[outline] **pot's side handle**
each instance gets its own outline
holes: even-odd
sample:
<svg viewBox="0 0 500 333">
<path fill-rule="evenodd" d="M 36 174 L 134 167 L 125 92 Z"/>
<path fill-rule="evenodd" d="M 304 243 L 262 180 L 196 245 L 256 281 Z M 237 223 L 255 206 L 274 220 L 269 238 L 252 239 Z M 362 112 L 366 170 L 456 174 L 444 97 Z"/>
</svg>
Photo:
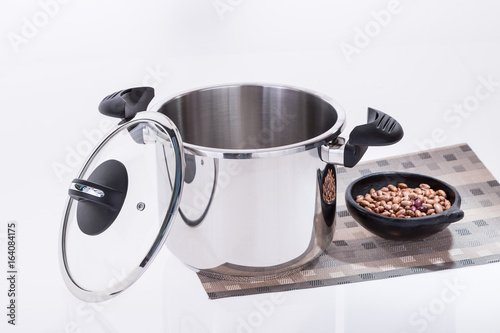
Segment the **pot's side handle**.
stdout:
<svg viewBox="0 0 500 333">
<path fill-rule="evenodd" d="M 129 120 L 135 117 L 138 112 L 145 111 L 150 102 L 154 97 L 154 88 L 150 87 L 137 87 L 118 91 L 105 97 L 101 102 L 98 108 L 99 112 L 107 116 Z"/>
<path fill-rule="evenodd" d="M 363 156 L 369 146 L 382 146 L 394 144 L 401 140 L 404 135 L 402 127 L 395 119 L 381 111 L 372 108 L 368 108 L 367 124 L 356 126 L 349 135 L 349 139 L 346 143 L 343 138 L 339 138 L 330 145 L 321 147 L 321 156 L 322 160 L 328 163 L 339 164 L 348 167 L 352 167 L 356 165 Z"/>
</svg>

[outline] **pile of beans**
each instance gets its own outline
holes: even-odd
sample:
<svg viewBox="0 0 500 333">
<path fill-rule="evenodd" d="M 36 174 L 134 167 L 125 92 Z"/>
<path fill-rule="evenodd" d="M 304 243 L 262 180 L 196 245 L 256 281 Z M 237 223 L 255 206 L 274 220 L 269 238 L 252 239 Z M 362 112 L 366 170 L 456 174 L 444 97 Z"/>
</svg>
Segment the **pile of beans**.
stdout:
<svg viewBox="0 0 500 333">
<path fill-rule="evenodd" d="M 331 169 L 329 169 L 325 178 L 323 185 L 323 199 L 325 202 L 330 203 L 334 201 L 336 193 L 335 188 L 336 190 L 335 183 L 335 179 L 334 177 Z"/>
<path fill-rule="evenodd" d="M 404 183 L 399 183 L 397 187 L 393 185 L 389 185 L 378 190 L 372 188 L 368 194 L 356 196 L 356 202 L 366 209 L 373 212 L 384 216 L 396 218 L 404 218 L 421 217 L 436 214 L 450 208 L 451 204 L 447 197 L 446 193 L 441 189 L 436 191 L 427 184 L 420 184 L 418 188 L 410 188 Z"/>
</svg>

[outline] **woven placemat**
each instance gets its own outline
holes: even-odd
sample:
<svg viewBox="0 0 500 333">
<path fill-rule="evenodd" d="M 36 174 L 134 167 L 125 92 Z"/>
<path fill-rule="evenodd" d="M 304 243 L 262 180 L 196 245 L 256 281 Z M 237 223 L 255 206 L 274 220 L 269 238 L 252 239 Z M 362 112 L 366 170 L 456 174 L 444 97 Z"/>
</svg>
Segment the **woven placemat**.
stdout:
<svg viewBox="0 0 500 333">
<path fill-rule="evenodd" d="M 197 274 L 210 299 L 310 288 L 367 281 L 484 264 L 500 261 L 500 185 L 468 145 L 462 144 L 429 151 L 363 163 L 351 169 L 342 167 L 337 168 L 338 180 L 337 213 L 336 228 L 333 241 L 324 253 L 317 259 L 297 273 L 281 278 L 264 281 L 239 282 L 214 279 Z M 349 183 L 364 175 L 381 171 L 404 171 L 425 174 L 438 178 L 456 187 L 462 198 L 462 208 L 465 214 L 464 219 L 451 225 L 446 229 L 423 240 L 402 242 L 386 240 L 374 235 L 359 225 L 350 215 L 345 206 L 344 192 Z"/>
</svg>

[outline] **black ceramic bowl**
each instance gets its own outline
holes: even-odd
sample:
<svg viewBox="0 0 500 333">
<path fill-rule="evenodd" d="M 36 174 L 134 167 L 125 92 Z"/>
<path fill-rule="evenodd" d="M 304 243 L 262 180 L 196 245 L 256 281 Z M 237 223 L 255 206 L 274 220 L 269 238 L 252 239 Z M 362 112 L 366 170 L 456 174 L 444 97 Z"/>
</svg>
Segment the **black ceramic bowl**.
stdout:
<svg viewBox="0 0 500 333">
<path fill-rule="evenodd" d="M 367 175 L 354 181 L 347 187 L 345 195 L 347 208 L 353 218 L 360 224 L 372 233 L 384 238 L 398 240 L 421 239 L 438 232 L 448 227 L 450 223 L 461 220 L 465 213 L 460 209 L 461 201 L 461 197 L 454 187 L 438 179 L 425 175 L 402 172 L 381 172 Z M 404 218 L 393 218 L 380 215 L 365 209 L 355 202 L 357 195 L 364 195 L 369 192 L 373 188 L 377 190 L 390 184 L 397 186 L 398 183 L 406 183 L 408 187 L 415 188 L 424 183 L 430 185 L 432 189 L 437 190 L 441 189 L 447 193 L 447 199 L 451 202 L 451 207 L 443 212 L 432 215 L 422 217 Z"/>
</svg>

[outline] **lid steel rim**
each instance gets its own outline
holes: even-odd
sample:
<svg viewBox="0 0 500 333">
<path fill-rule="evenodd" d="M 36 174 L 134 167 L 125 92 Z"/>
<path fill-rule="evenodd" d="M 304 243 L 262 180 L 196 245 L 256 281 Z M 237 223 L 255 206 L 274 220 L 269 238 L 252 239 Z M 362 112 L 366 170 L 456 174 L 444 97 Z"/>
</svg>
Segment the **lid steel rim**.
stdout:
<svg viewBox="0 0 500 333">
<path fill-rule="evenodd" d="M 159 126 L 166 131 L 171 140 L 170 144 L 174 151 L 176 170 L 176 175 L 174 185 L 172 191 L 172 197 L 164 219 L 162 223 L 157 236 L 145 257 L 125 278 L 114 285 L 104 290 L 96 291 L 87 290 L 78 285 L 71 273 L 68 263 L 66 253 L 66 235 L 68 224 L 68 220 L 72 204 L 74 199 L 68 197 L 65 207 L 60 235 L 61 242 L 59 250 L 60 262 L 63 278 L 67 286 L 72 293 L 79 298 L 85 301 L 98 302 L 107 300 L 117 295 L 132 285 L 145 272 L 164 244 L 172 221 L 178 209 L 181 194 L 184 175 L 184 154 L 182 142 L 179 131 L 171 121 L 165 116 L 159 113 L 153 112 L 142 112 L 136 116 L 133 120 L 120 124 L 107 135 L 96 147 L 92 152 L 79 173 L 78 178 L 82 177 L 91 163 L 102 148 L 107 143 L 118 133 L 124 129 L 139 123 L 148 122 Z"/>
</svg>

